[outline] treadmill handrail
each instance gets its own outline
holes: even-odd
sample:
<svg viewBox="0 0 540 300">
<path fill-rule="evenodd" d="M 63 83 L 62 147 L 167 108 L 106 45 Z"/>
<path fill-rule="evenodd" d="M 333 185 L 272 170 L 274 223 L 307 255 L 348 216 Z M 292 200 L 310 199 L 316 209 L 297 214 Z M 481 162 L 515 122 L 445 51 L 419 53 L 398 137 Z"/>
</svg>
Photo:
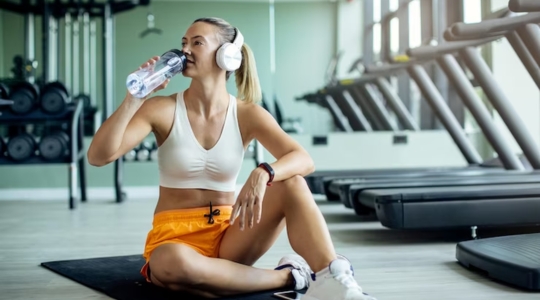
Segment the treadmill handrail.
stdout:
<svg viewBox="0 0 540 300">
<path fill-rule="evenodd" d="M 467 24 L 463 22 L 454 23 L 450 28 L 452 34 L 457 37 L 467 36 L 470 37 L 481 37 L 491 33 L 513 30 L 525 24 L 532 23 L 540 23 L 540 13 L 529 13 L 524 15 L 507 18 L 492 19 L 483 21 L 476 23 L 471 23 Z"/>
<path fill-rule="evenodd" d="M 406 62 L 392 63 L 388 63 L 377 65 L 371 65 L 365 67 L 365 73 L 373 75 L 381 76 L 395 73 L 399 71 L 406 71 L 407 68 L 413 65 L 428 63 L 433 63 L 433 60 L 416 59 L 418 60 L 410 60 Z"/>
<path fill-rule="evenodd" d="M 540 2 L 537 0 L 510 0 L 508 7 L 511 11 L 516 12 L 540 12 Z"/>
<path fill-rule="evenodd" d="M 505 36 L 509 31 L 503 31 L 492 33 L 487 34 L 482 36 L 483 37 L 473 36 L 456 36 L 451 32 L 450 28 L 447 28 L 443 33 L 443 37 L 445 41 L 451 42 L 464 41 L 477 41 L 481 38 L 487 39 L 490 38 L 501 38 Z"/>
<path fill-rule="evenodd" d="M 490 37 L 479 40 L 478 39 L 470 41 L 453 41 L 445 43 L 435 46 L 421 46 L 411 49 L 407 49 L 406 53 L 411 57 L 422 59 L 432 58 L 446 54 L 452 53 L 468 47 L 475 47 L 495 41 L 502 37 L 498 35 L 494 37 Z"/>
</svg>

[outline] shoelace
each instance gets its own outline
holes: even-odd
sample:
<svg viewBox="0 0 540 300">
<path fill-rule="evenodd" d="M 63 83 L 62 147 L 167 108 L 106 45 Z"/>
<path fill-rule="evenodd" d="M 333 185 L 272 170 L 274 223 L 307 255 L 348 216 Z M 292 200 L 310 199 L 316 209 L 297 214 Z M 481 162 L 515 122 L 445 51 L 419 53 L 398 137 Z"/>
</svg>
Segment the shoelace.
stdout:
<svg viewBox="0 0 540 300">
<path fill-rule="evenodd" d="M 305 283 L 305 284 L 309 284 L 309 279 L 311 276 L 312 272 L 309 268 L 309 267 L 307 268 L 303 266 L 295 266 L 295 267 L 302 277 L 304 279 Z"/>
<path fill-rule="evenodd" d="M 348 288 L 355 288 L 362 292 L 361 288 L 357 283 L 352 274 L 352 270 L 346 270 L 346 271 L 340 274 L 334 276 L 335 279 L 342 284 Z"/>
</svg>

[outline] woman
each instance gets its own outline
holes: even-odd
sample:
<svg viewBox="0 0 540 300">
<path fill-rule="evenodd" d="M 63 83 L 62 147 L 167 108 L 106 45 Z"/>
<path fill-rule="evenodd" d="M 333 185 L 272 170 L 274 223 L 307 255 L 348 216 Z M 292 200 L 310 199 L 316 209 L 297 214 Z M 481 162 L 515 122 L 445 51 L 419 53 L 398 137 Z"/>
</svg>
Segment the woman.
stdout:
<svg viewBox="0 0 540 300">
<path fill-rule="evenodd" d="M 223 20 L 216 18 L 197 19 L 190 27 L 182 39 L 182 48 L 188 59 L 183 75 L 192 79 L 188 90 L 168 96 L 156 96 L 146 99 L 137 99 L 128 93 L 121 105 L 102 125 L 95 135 L 88 151 L 88 161 L 95 166 L 103 166 L 119 158 L 142 141 L 152 131 L 159 146 L 160 196 L 154 213 L 153 228 L 148 234 L 144 255 L 147 262 L 140 272 L 148 281 L 160 287 L 188 292 L 210 298 L 279 288 L 308 289 L 304 299 L 373 299 L 364 295 L 354 279 L 350 263 L 343 257 L 336 255 L 324 220 L 303 177 L 314 170 L 313 162 L 308 153 L 282 130 L 270 114 L 256 104 L 261 95 L 254 57 L 239 31 Z M 257 139 L 278 160 L 271 164 L 263 164 L 252 172 L 235 200 L 236 179 L 243 160 L 244 150 L 253 139 Z M 282 258 L 274 271 L 251 267 L 273 244 L 286 224 L 292 248 L 300 255 L 289 255 Z M 239 99 L 229 94 L 225 83 L 234 70 Z M 154 64 L 158 57 L 154 57 L 140 67 Z M 166 82 L 153 92 L 168 86 Z"/>
</svg>

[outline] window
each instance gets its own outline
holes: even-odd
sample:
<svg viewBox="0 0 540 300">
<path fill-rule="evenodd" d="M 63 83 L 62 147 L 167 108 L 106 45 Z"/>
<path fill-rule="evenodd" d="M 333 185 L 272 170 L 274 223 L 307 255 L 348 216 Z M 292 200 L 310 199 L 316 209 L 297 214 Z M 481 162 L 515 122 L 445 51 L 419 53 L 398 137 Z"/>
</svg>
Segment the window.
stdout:
<svg viewBox="0 0 540 300">
<path fill-rule="evenodd" d="M 399 0 L 390 0 L 389 4 L 389 8 L 391 12 L 396 11 L 398 9 L 399 5 Z"/>
<path fill-rule="evenodd" d="M 399 53 L 400 41 L 399 42 L 400 36 L 400 23 L 398 18 L 394 17 L 390 22 L 390 48 L 392 55 L 395 55 Z"/>
<path fill-rule="evenodd" d="M 373 0 L 373 19 L 375 23 L 377 23 L 381 21 L 381 0 Z"/>
<path fill-rule="evenodd" d="M 464 23 L 476 23 L 481 21 L 482 19 L 482 1 L 480 0 L 462 0 L 463 2 L 463 17 Z"/>
<path fill-rule="evenodd" d="M 409 3 L 408 7 L 409 13 L 409 47 L 414 48 L 422 45 L 422 30 L 421 25 L 422 27 L 421 19 L 422 15 L 421 14 L 421 4 L 419 0 L 416 0 Z"/>
</svg>

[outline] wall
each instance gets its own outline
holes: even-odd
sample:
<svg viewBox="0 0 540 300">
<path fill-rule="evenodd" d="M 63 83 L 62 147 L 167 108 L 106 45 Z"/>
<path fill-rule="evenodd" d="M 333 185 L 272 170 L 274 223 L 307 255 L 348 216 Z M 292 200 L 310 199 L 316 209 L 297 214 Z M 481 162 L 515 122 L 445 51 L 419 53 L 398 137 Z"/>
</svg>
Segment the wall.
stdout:
<svg viewBox="0 0 540 300">
<path fill-rule="evenodd" d="M 12 75 L 10 70 L 13 66 L 13 57 L 18 54 L 24 54 L 24 20 L 22 16 L 8 11 L 2 11 L 2 39 L 1 47 L 2 49 L 2 70 L 0 74 L 7 77 Z"/>
<path fill-rule="evenodd" d="M 179 47 L 185 30 L 194 19 L 204 16 L 216 16 L 224 18 L 241 29 L 248 43 L 255 53 L 262 90 L 271 95 L 272 83 L 270 76 L 270 67 L 269 12 L 267 3 L 185 2 L 181 3 L 167 2 L 153 2 L 151 9 L 155 17 L 156 27 L 163 29 L 163 34 L 151 36 L 141 39 L 137 36 L 146 28 L 147 8 L 143 7 L 119 14 L 116 18 L 116 44 L 114 73 L 115 83 L 116 107 L 125 96 L 125 77 L 150 57 L 163 52 L 173 47 Z M 334 51 L 336 23 L 335 3 L 319 2 L 307 3 L 276 3 L 276 66 L 275 91 L 281 102 L 286 116 L 302 118 L 307 131 L 327 132 L 330 119 L 323 109 L 293 100 L 305 92 L 312 92 L 322 87 L 325 69 Z M 34 165 L 32 166 L 0 166 L 0 188 L 53 187 L 66 187 L 68 170 L 66 165 Z M 13 56 L 24 53 L 23 17 L 6 11 L 3 17 L 4 37 L 0 40 L 4 54 L 0 59 L 4 61 L 3 70 L 5 75 L 9 75 Z M 134 163 L 124 165 L 124 183 L 128 186 L 155 186 L 159 182 L 157 163 Z M 87 166 L 88 184 L 92 187 L 104 187 L 113 185 L 113 170 L 112 165 L 100 168 Z M 173 79 L 166 90 L 159 93 L 170 93 L 186 88 L 189 82 L 183 78 L 178 77 Z M 36 17 L 36 58 L 41 61 L 41 19 Z M 98 77 L 101 78 L 102 60 L 101 53 L 101 22 L 98 22 L 98 60 L 96 65 Z M 239 177 L 239 182 L 243 182 L 253 168 L 253 160 L 246 160 Z M 235 95 L 234 76 L 228 82 L 228 91 Z M 59 77 L 63 79 L 64 63 L 59 61 Z M 63 21 L 59 25 L 60 34 L 63 35 Z M 85 141 L 86 147 L 91 142 L 88 137 Z M 100 79 L 98 79 L 98 91 L 101 91 Z M 59 53 L 63 58 L 63 45 Z"/>
<path fill-rule="evenodd" d="M 349 73 L 349 70 L 355 60 L 362 56 L 362 44 L 364 23 L 363 18 L 363 7 L 364 3 L 361 1 L 348 2 L 342 1 L 338 3 L 337 14 L 337 28 L 336 33 L 337 37 L 336 52 L 341 51 L 342 55 L 337 67 L 337 77 L 340 79 L 355 77 L 359 76 L 358 72 Z"/>
<path fill-rule="evenodd" d="M 332 120 L 327 110 L 315 105 L 308 104 L 304 101 L 296 101 L 295 98 L 307 93 L 312 93 L 323 87 L 325 83 L 324 79 L 327 66 L 335 52 L 336 36 L 336 3 L 325 2 L 315 3 L 275 3 L 276 61 L 275 87 L 278 99 L 283 105 L 285 117 L 300 117 L 306 134 L 326 134 L 330 129 Z"/>
</svg>

